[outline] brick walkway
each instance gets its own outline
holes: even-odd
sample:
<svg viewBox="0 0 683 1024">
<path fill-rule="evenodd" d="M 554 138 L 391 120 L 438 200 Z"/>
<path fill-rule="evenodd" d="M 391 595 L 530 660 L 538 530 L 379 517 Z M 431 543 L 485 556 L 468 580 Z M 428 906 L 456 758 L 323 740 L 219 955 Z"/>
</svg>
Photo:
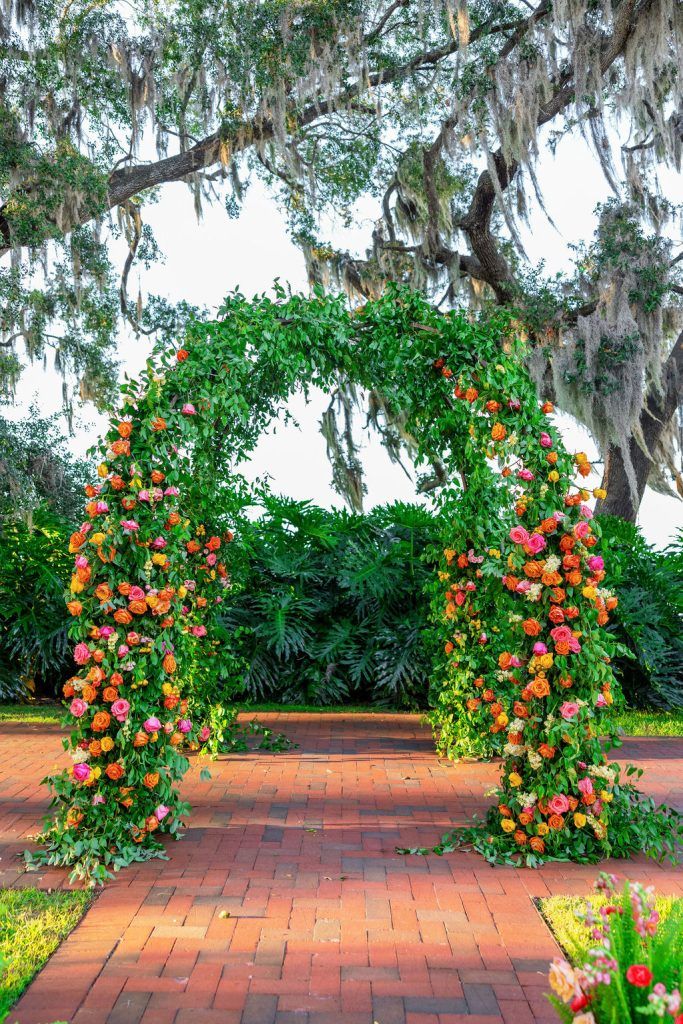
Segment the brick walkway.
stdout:
<svg viewBox="0 0 683 1024">
<path fill-rule="evenodd" d="M 128 869 L 110 884 L 9 1016 L 11 1024 L 42 1024 L 59 1019 L 75 1024 L 409 1024 L 526 1024 L 555 1021 L 545 1000 L 547 963 L 558 950 L 531 900 L 538 895 L 588 892 L 598 869 L 556 864 L 538 871 L 491 868 L 471 853 L 425 858 L 396 856 L 394 846 L 433 845 L 447 828 L 487 804 L 484 794 L 496 777 L 496 767 L 438 763 L 428 733 L 416 716 L 262 716 L 301 745 L 298 750 L 277 754 L 237 754 L 213 763 L 211 782 L 201 782 L 195 765 L 183 789 L 195 808 L 183 841 L 169 845 L 170 859 Z M 23 875 L 17 857 L 47 806 L 39 781 L 62 757 L 57 729 L 3 724 L 0 787 L 0 885 L 65 886 L 65 871 Z M 647 768 L 646 790 L 681 807 L 683 797 L 683 740 L 628 741 L 623 757 Z M 683 893 L 683 873 L 638 859 L 611 868 L 655 883 L 661 892 Z"/>
</svg>

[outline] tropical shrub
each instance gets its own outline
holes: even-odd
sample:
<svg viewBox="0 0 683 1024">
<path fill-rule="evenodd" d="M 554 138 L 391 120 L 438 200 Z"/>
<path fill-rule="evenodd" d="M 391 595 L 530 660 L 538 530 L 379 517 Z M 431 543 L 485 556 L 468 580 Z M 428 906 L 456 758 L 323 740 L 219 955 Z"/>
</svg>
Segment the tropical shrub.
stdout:
<svg viewBox="0 0 683 1024">
<path fill-rule="evenodd" d="M 683 533 L 663 552 L 649 545 L 634 524 L 614 517 L 601 517 L 600 522 L 614 580 L 614 587 L 619 596 L 619 605 L 610 625 L 610 631 L 626 651 L 617 657 L 615 664 L 628 703 L 634 707 L 657 706 L 668 708 L 683 706 Z"/>
<path fill-rule="evenodd" d="M 665 915 L 656 906 L 654 886 L 645 887 L 636 882 L 626 882 L 620 895 L 616 891 L 616 877 L 602 873 L 596 884 L 596 891 L 605 895 L 593 901 L 588 901 L 584 910 L 578 912 L 589 941 L 570 942 L 570 960 L 556 958 L 550 968 L 549 981 L 554 994 L 549 997 L 563 1024 L 641 1024 L 646 1017 L 664 1019 L 673 1024 L 683 1024 L 681 992 L 683 988 L 683 899 L 672 901 Z"/>
<path fill-rule="evenodd" d="M 220 622 L 233 636 L 233 653 L 242 660 L 241 697 L 248 699 L 329 705 L 352 700 L 406 709 L 426 706 L 431 661 L 424 638 L 430 608 L 424 587 L 433 570 L 424 554 L 438 532 L 435 517 L 422 507 L 399 504 L 378 508 L 366 515 L 326 510 L 286 499 L 264 496 L 264 514 L 238 531 L 236 546 L 245 550 L 247 563 L 242 579 L 224 596 Z"/>
</svg>

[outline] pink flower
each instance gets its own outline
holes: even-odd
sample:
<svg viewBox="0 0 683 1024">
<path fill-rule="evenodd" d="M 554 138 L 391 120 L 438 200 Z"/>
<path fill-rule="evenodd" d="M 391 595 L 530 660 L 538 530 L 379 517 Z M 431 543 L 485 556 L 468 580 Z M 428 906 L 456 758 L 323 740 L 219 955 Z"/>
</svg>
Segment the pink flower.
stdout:
<svg viewBox="0 0 683 1024">
<path fill-rule="evenodd" d="M 80 665 L 85 665 L 90 659 L 91 653 L 86 643 L 82 643 L 77 644 L 74 650 L 74 661 Z"/>
<path fill-rule="evenodd" d="M 564 814 L 569 808 L 569 802 L 567 797 L 563 794 L 557 794 L 551 798 L 551 799 L 548 803 L 548 807 L 551 812 L 557 814 Z"/>
<path fill-rule="evenodd" d="M 512 541 L 517 544 L 526 544 L 529 539 L 529 534 L 522 526 L 515 526 L 510 531 L 509 536 Z"/>
<path fill-rule="evenodd" d="M 529 470 L 525 468 L 521 470 L 516 474 L 518 478 L 528 482 L 534 480 L 534 474 Z"/>
<path fill-rule="evenodd" d="M 141 489 L 138 494 L 138 500 L 142 502 L 149 502 L 150 498 L 149 490 L 145 489 Z"/>
<path fill-rule="evenodd" d="M 578 790 L 583 794 L 589 794 L 593 793 L 593 785 L 592 780 L 588 777 L 584 777 L 578 781 L 577 786 Z"/>
<path fill-rule="evenodd" d="M 539 554 L 546 546 L 546 540 L 541 534 L 535 533 L 529 537 L 526 547 L 533 554 Z"/>
<path fill-rule="evenodd" d="M 181 719 L 178 723 L 178 729 L 181 733 L 186 734 L 192 731 L 192 721 L 188 719 Z"/>
<path fill-rule="evenodd" d="M 95 794 L 92 799 L 92 805 L 95 806 L 100 805 L 105 803 L 105 797 L 101 794 Z"/>
<path fill-rule="evenodd" d="M 547 448 L 552 447 L 552 439 L 550 435 L 546 432 L 542 432 L 540 436 L 540 443 L 542 447 Z"/>
<path fill-rule="evenodd" d="M 575 717 L 579 712 L 579 705 L 576 703 L 567 701 L 562 704 L 559 709 L 561 717 L 567 721 L 568 721 Z"/>
<path fill-rule="evenodd" d="M 107 502 L 101 500 L 96 502 L 95 510 L 97 514 L 105 514 L 109 511 Z"/>
<path fill-rule="evenodd" d="M 196 409 L 192 403 L 185 403 L 182 407 L 181 412 L 185 415 L 191 416 L 196 414 Z"/>
<path fill-rule="evenodd" d="M 593 518 L 593 511 L 589 506 L 585 504 L 580 504 L 580 513 L 585 519 L 589 520 Z"/>
<path fill-rule="evenodd" d="M 596 707 L 607 707 L 607 702 L 604 694 L 600 693 L 596 700 Z"/>
<path fill-rule="evenodd" d="M 163 493 L 166 496 L 177 496 L 181 493 L 178 488 L 174 486 L 168 486 Z"/>
<path fill-rule="evenodd" d="M 139 529 L 139 525 L 136 520 L 123 520 L 120 524 L 123 529 L 125 533 L 130 534 L 135 532 Z"/>
<path fill-rule="evenodd" d="M 75 697 L 70 704 L 70 712 L 77 718 L 83 717 L 88 708 L 88 704 L 81 698 Z"/>
<path fill-rule="evenodd" d="M 211 730 L 208 726 L 204 726 L 200 731 L 198 737 L 200 742 L 206 742 L 209 738 L 211 734 Z"/>
<path fill-rule="evenodd" d="M 144 722 L 143 727 L 147 732 L 151 733 L 159 731 L 161 728 L 161 723 L 159 719 L 155 716 L 151 716 Z"/>
<path fill-rule="evenodd" d="M 587 563 L 591 571 L 596 572 L 604 570 L 604 560 L 600 555 L 595 555 L 588 558 Z"/>
<path fill-rule="evenodd" d="M 89 566 L 89 561 L 85 555 L 78 555 L 75 560 L 75 567 L 84 569 Z"/>
<path fill-rule="evenodd" d="M 519 399 L 514 398 L 509 400 L 508 406 L 511 410 L 516 412 L 521 409 L 521 403 Z"/>
<path fill-rule="evenodd" d="M 77 780 L 82 782 L 87 780 L 90 776 L 91 770 L 88 764 L 84 762 L 78 762 L 73 767 L 73 777 Z"/>
<path fill-rule="evenodd" d="M 118 647 L 117 654 L 119 658 L 125 658 L 131 649 L 127 645 L 123 644 Z"/>
<path fill-rule="evenodd" d="M 211 566 L 215 565 L 217 560 L 217 558 L 216 554 L 212 552 L 207 557 L 207 564 Z"/>
<path fill-rule="evenodd" d="M 569 643 L 572 639 L 572 631 L 565 625 L 560 625 L 552 629 L 550 635 L 555 643 Z"/>
<path fill-rule="evenodd" d="M 125 698 L 119 698 L 113 702 L 111 706 L 111 713 L 118 721 L 122 723 L 125 721 L 130 709 L 130 704 Z"/>
<path fill-rule="evenodd" d="M 531 588 L 531 580 L 526 579 L 519 582 L 514 590 L 519 593 L 528 593 Z"/>
<path fill-rule="evenodd" d="M 167 805 L 159 804 L 154 813 L 156 818 L 160 822 L 170 813 L 170 809 Z"/>
<path fill-rule="evenodd" d="M 540 642 L 536 642 L 533 647 L 533 651 L 534 655 L 542 655 L 547 653 L 547 647 L 544 643 Z"/>
<path fill-rule="evenodd" d="M 110 626 L 104 626 L 99 629 L 99 636 L 106 639 L 111 636 L 114 632 L 114 628 Z"/>
<path fill-rule="evenodd" d="M 200 638 L 206 636 L 207 630 L 204 625 L 197 625 L 192 627 L 191 632 L 195 637 Z"/>
<path fill-rule="evenodd" d="M 161 550 L 167 546 L 167 542 L 164 538 L 159 536 L 152 541 L 151 547 L 156 550 Z"/>
<path fill-rule="evenodd" d="M 92 524 L 88 522 L 81 524 L 79 532 L 86 534 L 90 532 L 92 528 Z"/>
<path fill-rule="evenodd" d="M 130 588 L 130 591 L 128 597 L 129 601 L 139 601 L 145 599 L 145 592 L 140 586 L 135 585 Z"/>
<path fill-rule="evenodd" d="M 590 528 L 589 524 L 585 521 L 581 521 L 576 524 L 573 531 L 574 535 L 577 539 L 583 539 L 590 534 Z"/>
</svg>

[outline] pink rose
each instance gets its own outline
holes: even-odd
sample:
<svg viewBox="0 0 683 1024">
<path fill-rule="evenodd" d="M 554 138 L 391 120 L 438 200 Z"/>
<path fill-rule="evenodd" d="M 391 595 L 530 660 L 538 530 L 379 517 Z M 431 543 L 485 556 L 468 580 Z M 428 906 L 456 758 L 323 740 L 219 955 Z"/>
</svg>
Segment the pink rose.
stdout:
<svg viewBox="0 0 683 1024">
<path fill-rule="evenodd" d="M 86 534 L 90 532 L 92 528 L 92 524 L 88 522 L 81 524 L 79 532 Z"/>
<path fill-rule="evenodd" d="M 569 643 L 572 639 L 572 631 L 565 625 L 560 625 L 552 629 L 550 635 L 555 643 Z"/>
<path fill-rule="evenodd" d="M 70 712 L 77 718 L 82 717 L 88 709 L 88 705 L 82 698 L 77 697 L 72 700 L 70 706 Z"/>
<path fill-rule="evenodd" d="M 123 644 L 118 647 L 117 654 L 119 658 L 125 658 L 131 649 L 127 645 Z"/>
<path fill-rule="evenodd" d="M 557 794 L 551 798 L 551 799 L 548 803 L 548 807 L 551 812 L 557 814 L 564 814 L 569 808 L 569 802 L 567 797 L 563 794 Z"/>
<path fill-rule="evenodd" d="M 540 534 L 534 533 L 529 538 L 526 544 L 527 549 L 533 554 L 539 554 L 546 546 L 546 539 Z"/>
<path fill-rule="evenodd" d="M 508 406 L 511 410 L 516 412 L 521 409 L 521 403 L 519 399 L 513 398 L 508 401 Z"/>
<path fill-rule="evenodd" d="M 114 628 L 110 626 L 104 626 L 99 629 L 99 636 L 105 639 L 109 638 L 114 632 Z"/>
<path fill-rule="evenodd" d="M 516 474 L 518 478 L 527 482 L 534 480 L 534 474 L 530 470 L 525 468 L 521 470 Z"/>
<path fill-rule="evenodd" d="M 84 762 L 79 762 L 74 765 L 73 770 L 73 777 L 80 782 L 86 781 L 90 776 L 91 770 L 88 764 Z"/>
<path fill-rule="evenodd" d="M 90 660 L 91 654 L 90 650 L 86 644 L 81 642 L 82 643 L 77 644 L 74 650 L 74 661 L 79 665 L 85 665 Z"/>
<path fill-rule="evenodd" d="M 207 557 L 207 565 L 208 563 L 211 567 L 212 566 L 216 564 L 217 558 L 216 554 L 212 552 Z"/>
<path fill-rule="evenodd" d="M 160 823 L 170 812 L 170 807 L 160 804 L 156 809 L 154 813 L 156 818 Z"/>
<path fill-rule="evenodd" d="M 86 569 L 89 565 L 89 561 L 85 555 L 78 555 L 75 559 L 75 565 L 77 568 Z"/>
<path fill-rule="evenodd" d="M 139 525 L 136 521 L 131 519 L 132 520 L 127 520 L 121 521 L 120 525 L 123 529 L 125 533 L 130 534 L 139 530 Z"/>
<path fill-rule="evenodd" d="M 96 514 L 105 514 L 109 511 L 107 502 L 101 500 L 96 502 Z"/>
<path fill-rule="evenodd" d="M 185 403 L 182 407 L 181 413 L 189 416 L 196 415 L 196 409 L 192 403 Z"/>
<path fill-rule="evenodd" d="M 178 729 L 181 733 L 186 734 L 192 731 L 192 721 L 188 719 L 181 719 L 178 723 Z"/>
<path fill-rule="evenodd" d="M 156 550 L 161 550 L 167 546 L 167 541 L 162 537 L 156 537 L 152 542 L 151 547 Z"/>
<path fill-rule="evenodd" d="M 589 506 L 585 504 L 580 504 L 580 513 L 585 519 L 589 520 L 593 518 L 593 511 Z"/>
<path fill-rule="evenodd" d="M 200 731 L 198 736 L 200 742 L 206 742 L 209 738 L 211 734 L 211 730 L 208 726 L 204 726 Z"/>
<path fill-rule="evenodd" d="M 512 541 L 517 544 L 526 544 L 529 539 L 529 534 L 522 526 L 515 526 L 510 531 L 509 536 Z"/>
<path fill-rule="evenodd" d="M 594 572 L 601 571 L 604 569 L 604 560 L 601 556 L 595 555 L 588 558 L 587 563 L 590 570 Z"/>
<path fill-rule="evenodd" d="M 149 502 L 150 498 L 149 489 L 141 489 L 138 494 L 138 500 L 142 502 Z"/>
<path fill-rule="evenodd" d="M 579 791 L 583 794 L 589 794 L 593 793 L 593 785 L 592 780 L 588 777 L 584 777 L 578 781 L 577 787 Z"/>
<path fill-rule="evenodd" d="M 145 593 L 141 587 L 136 585 L 131 587 L 128 597 L 129 601 L 140 601 L 145 599 Z"/>
<path fill-rule="evenodd" d="M 163 493 L 166 496 L 178 496 L 180 493 L 179 489 L 175 486 L 168 486 Z"/>
<path fill-rule="evenodd" d="M 95 806 L 100 805 L 105 803 L 105 797 L 101 794 L 95 794 L 92 799 L 92 805 Z"/>
<path fill-rule="evenodd" d="M 533 651 L 534 655 L 541 655 L 546 654 L 548 650 L 546 645 L 542 642 L 536 642 L 533 647 Z"/>
<path fill-rule="evenodd" d="M 204 637 L 207 633 L 207 628 L 203 625 L 197 625 L 192 627 L 191 631 L 194 636 L 198 638 Z"/>
<path fill-rule="evenodd" d="M 568 701 L 562 704 L 559 709 L 562 718 L 568 721 L 575 717 L 579 712 L 579 706 L 577 703 Z"/>
<path fill-rule="evenodd" d="M 596 700 L 596 707 L 607 707 L 607 702 L 604 694 L 600 693 Z"/>
<path fill-rule="evenodd" d="M 143 727 L 147 732 L 151 733 L 159 731 L 161 728 L 161 722 L 156 716 L 152 716 L 144 722 Z"/>
<path fill-rule="evenodd" d="M 130 709 L 130 704 L 125 698 L 118 698 L 111 704 L 111 713 L 121 723 L 125 721 Z"/>
<path fill-rule="evenodd" d="M 518 593 L 528 593 L 531 588 L 531 580 L 526 579 L 519 582 L 514 590 Z"/>
<path fill-rule="evenodd" d="M 590 528 L 589 524 L 585 521 L 581 521 L 576 524 L 573 531 L 574 535 L 577 539 L 583 539 L 590 534 Z"/>
<path fill-rule="evenodd" d="M 510 666 L 516 668 L 521 667 L 522 663 L 517 655 L 512 655 L 510 659 Z"/>
<path fill-rule="evenodd" d="M 542 432 L 540 436 L 540 443 L 542 447 L 547 448 L 552 447 L 552 439 L 550 435 L 546 432 Z"/>
</svg>

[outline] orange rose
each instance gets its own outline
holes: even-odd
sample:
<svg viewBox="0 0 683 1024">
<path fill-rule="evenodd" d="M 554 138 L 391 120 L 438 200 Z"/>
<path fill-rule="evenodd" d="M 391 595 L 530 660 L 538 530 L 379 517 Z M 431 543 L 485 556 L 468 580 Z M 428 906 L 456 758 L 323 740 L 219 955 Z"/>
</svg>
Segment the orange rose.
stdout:
<svg viewBox="0 0 683 1024">
<path fill-rule="evenodd" d="M 151 815 L 145 820 L 145 824 L 148 832 L 152 832 L 159 828 L 159 822 L 155 816 Z"/>
<path fill-rule="evenodd" d="M 105 583 L 100 583 L 95 589 L 95 595 L 102 604 L 109 601 L 113 595 L 113 591 L 109 585 Z"/>
<path fill-rule="evenodd" d="M 109 713 L 105 711 L 98 711 L 94 716 L 92 722 L 91 727 L 94 732 L 103 732 L 109 727 L 111 719 Z"/>
<path fill-rule="evenodd" d="M 121 439 L 113 442 L 110 447 L 113 454 L 119 456 L 130 456 L 130 441 L 127 439 Z"/>
<path fill-rule="evenodd" d="M 550 572 L 543 572 L 541 576 L 541 580 L 544 585 L 550 587 L 558 586 L 562 581 L 561 575 L 555 571 Z"/>
<path fill-rule="evenodd" d="M 562 609 L 557 606 L 552 606 L 549 611 L 548 616 L 551 622 L 556 625 L 562 623 L 565 617 L 565 613 Z"/>
<path fill-rule="evenodd" d="M 522 622 L 522 627 L 526 635 L 533 637 L 539 635 L 541 631 L 541 625 L 536 619 L 527 619 Z"/>
<path fill-rule="evenodd" d="M 95 650 L 92 654 L 92 658 L 96 663 L 101 664 L 105 657 L 105 652 L 101 650 Z"/>
<path fill-rule="evenodd" d="M 154 789 L 158 785 L 160 778 L 159 772 L 149 772 L 144 776 L 143 783 L 144 786 L 150 789 Z"/>
<path fill-rule="evenodd" d="M 172 674 L 176 671 L 177 665 L 175 657 L 169 652 L 165 654 L 165 655 L 162 661 L 162 665 L 164 670 L 167 674 Z"/>
<path fill-rule="evenodd" d="M 133 744 L 134 748 L 139 748 L 145 746 L 149 742 L 149 738 L 147 734 L 143 731 L 137 731 L 133 739 Z"/>
<path fill-rule="evenodd" d="M 471 712 L 475 712 L 480 706 L 481 701 L 477 698 L 471 698 L 467 700 L 467 709 Z"/>
<path fill-rule="evenodd" d="M 180 362 L 186 361 L 190 353 L 186 349 L 182 348 L 176 352 L 176 359 Z"/>
<path fill-rule="evenodd" d="M 563 688 L 567 689 L 572 687 L 573 683 L 573 678 L 569 675 L 559 678 L 559 685 Z"/>
<path fill-rule="evenodd" d="M 97 696 L 97 692 L 95 688 L 91 685 L 84 685 L 81 691 L 81 696 L 88 704 L 92 704 L 95 700 Z"/>
<path fill-rule="evenodd" d="M 134 509 L 137 503 L 136 499 L 132 497 L 125 497 L 121 499 L 121 503 L 123 507 L 126 511 L 130 511 Z"/>
<path fill-rule="evenodd" d="M 551 450 L 546 457 L 546 460 L 549 464 L 554 465 L 558 462 L 558 453 Z"/>
<path fill-rule="evenodd" d="M 513 712 L 515 716 L 520 718 L 524 718 L 528 717 L 528 710 L 524 704 L 516 700 L 513 705 Z"/>
<path fill-rule="evenodd" d="M 121 421 L 117 426 L 117 430 L 121 438 L 129 438 L 132 433 L 132 423 L 125 421 Z"/>
<path fill-rule="evenodd" d="M 163 431 L 167 429 L 167 423 L 163 417 L 157 416 L 151 422 L 151 427 L 154 432 L 159 432 Z"/>
<path fill-rule="evenodd" d="M 151 474 L 151 480 L 153 484 L 158 485 L 163 482 L 165 478 L 165 474 L 159 470 L 153 470 Z"/>
<path fill-rule="evenodd" d="M 126 485 L 125 481 L 120 475 L 114 474 L 110 480 L 110 485 L 115 491 L 119 491 L 124 489 Z"/>
<path fill-rule="evenodd" d="M 145 600 L 135 600 L 128 603 L 128 610 L 135 615 L 142 615 L 147 612 L 148 608 L 147 604 Z"/>
<path fill-rule="evenodd" d="M 102 696 L 103 700 L 109 703 L 113 702 L 114 700 L 118 699 L 118 691 L 115 687 L 109 686 L 104 689 Z"/>
<path fill-rule="evenodd" d="M 541 743 L 538 748 L 538 752 L 543 758 L 547 759 L 551 759 L 555 754 L 556 748 L 547 744 L 548 743 Z"/>
<path fill-rule="evenodd" d="M 70 553 L 74 553 L 85 543 L 86 537 L 82 532 L 78 531 L 70 535 L 69 549 Z"/>
<path fill-rule="evenodd" d="M 544 533 L 549 534 L 553 532 L 557 529 L 557 521 L 552 517 L 543 520 L 539 526 L 539 530 Z"/>
<path fill-rule="evenodd" d="M 550 599 L 552 603 L 559 604 L 563 603 L 566 598 L 566 592 L 559 587 L 555 587 L 552 591 Z"/>
<path fill-rule="evenodd" d="M 551 814 L 548 820 L 548 824 L 550 828 L 555 831 L 561 830 L 564 826 L 565 822 L 563 816 L 558 814 Z"/>
<path fill-rule="evenodd" d="M 528 841 L 528 837 L 525 832 L 518 830 L 514 832 L 514 838 L 515 842 L 519 845 L 525 845 Z"/>
<path fill-rule="evenodd" d="M 114 613 L 113 618 L 118 624 L 125 625 L 129 624 L 133 620 L 133 616 L 131 614 L 128 610 L 123 608 L 118 608 Z"/>
<path fill-rule="evenodd" d="M 532 561 L 527 561 L 524 566 L 524 572 L 527 577 L 532 578 L 540 578 L 543 573 L 543 567 L 544 563 Z"/>
<path fill-rule="evenodd" d="M 63 694 L 65 698 L 72 698 L 75 694 L 75 690 L 73 684 L 69 682 L 63 685 Z"/>
<path fill-rule="evenodd" d="M 186 549 L 189 554 L 195 554 L 200 550 L 200 546 L 198 542 L 194 540 L 192 540 L 186 543 Z"/>
<path fill-rule="evenodd" d="M 530 824 L 533 820 L 533 813 L 529 812 L 521 812 L 519 815 L 519 823 L 526 826 Z"/>
<path fill-rule="evenodd" d="M 118 781 L 124 776 L 124 768 L 117 762 L 112 762 L 105 768 L 105 774 L 113 781 Z"/>
<path fill-rule="evenodd" d="M 207 605 L 207 601 L 206 597 L 199 596 L 196 600 L 196 604 L 198 608 L 202 608 L 206 606 Z"/>
<path fill-rule="evenodd" d="M 94 740 L 89 743 L 88 749 L 92 757 L 96 757 L 100 756 L 102 752 L 102 748 L 99 740 Z"/>
<path fill-rule="evenodd" d="M 83 607 L 80 601 L 76 600 L 71 601 L 67 602 L 67 608 L 71 615 L 76 617 L 82 615 Z"/>
<path fill-rule="evenodd" d="M 174 526 L 181 522 L 181 515 L 177 512 L 171 512 L 168 517 L 168 523 L 170 526 Z"/>
<path fill-rule="evenodd" d="M 180 746 L 183 742 L 183 734 L 175 732 L 171 735 L 170 740 L 170 744 L 175 747 L 176 746 Z"/>
<path fill-rule="evenodd" d="M 575 587 L 580 585 L 582 580 L 582 576 L 580 572 L 575 571 L 567 574 L 566 577 L 566 581 L 569 586 Z"/>
<path fill-rule="evenodd" d="M 508 806 L 501 803 L 498 807 L 499 812 L 501 816 L 509 818 L 512 817 L 512 812 Z"/>
<path fill-rule="evenodd" d="M 542 698 L 548 696 L 550 693 L 550 687 L 546 678 L 542 677 L 538 677 L 529 684 L 529 688 L 534 696 L 538 698 Z"/>
<path fill-rule="evenodd" d="M 506 651 L 500 654 L 498 658 L 498 664 L 502 670 L 506 670 L 510 667 L 512 655 Z"/>
<path fill-rule="evenodd" d="M 118 584 L 117 589 L 119 593 L 123 596 L 128 596 L 130 592 L 131 588 L 131 584 L 127 582 L 123 582 Z"/>
<path fill-rule="evenodd" d="M 545 844 L 543 840 L 538 836 L 534 836 L 530 838 L 529 844 L 531 848 L 536 852 L 540 854 L 544 853 L 545 849 Z"/>
<path fill-rule="evenodd" d="M 495 423 L 491 430 L 491 436 L 494 441 L 500 441 L 504 439 L 506 435 L 507 431 L 503 424 L 499 423 Z"/>
</svg>

